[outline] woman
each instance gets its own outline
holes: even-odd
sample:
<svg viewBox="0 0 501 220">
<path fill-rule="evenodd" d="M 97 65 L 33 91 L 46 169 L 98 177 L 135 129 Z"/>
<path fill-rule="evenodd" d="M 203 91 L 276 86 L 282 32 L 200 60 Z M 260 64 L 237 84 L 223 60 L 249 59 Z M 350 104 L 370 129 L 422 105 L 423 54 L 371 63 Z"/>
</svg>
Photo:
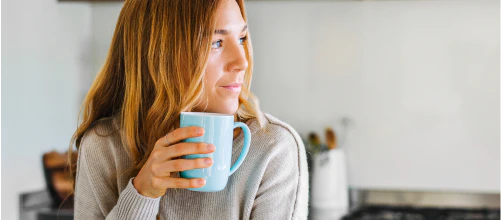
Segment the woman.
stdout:
<svg viewBox="0 0 501 220">
<path fill-rule="evenodd" d="M 305 149 L 299 136 L 293 128 L 270 115 L 261 113 L 257 100 L 250 92 L 252 73 L 252 53 L 243 0 L 202 1 L 198 0 L 127 0 L 122 8 L 105 65 L 94 82 L 83 104 L 83 119 L 71 141 L 76 143 L 78 151 L 75 180 L 75 219 L 306 219 L 307 214 L 308 176 Z M 199 127 L 179 128 L 179 116 L 182 111 L 215 112 L 235 115 L 235 120 L 245 122 L 251 130 L 252 140 L 248 155 L 238 171 L 231 176 L 225 189 L 218 192 L 207 193 L 190 191 L 185 188 L 202 187 L 206 182 L 202 179 L 184 179 L 176 175 L 179 171 L 209 167 L 213 161 L 209 158 L 206 164 L 205 159 L 183 160 L 178 157 L 189 154 L 206 154 L 214 151 L 218 146 L 201 143 L 180 143 L 183 139 L 200 136 L 205 132 Z M 232 162 L 236 161 L 243 144 L 243 134 L 235 129 Z"/>
</svg>

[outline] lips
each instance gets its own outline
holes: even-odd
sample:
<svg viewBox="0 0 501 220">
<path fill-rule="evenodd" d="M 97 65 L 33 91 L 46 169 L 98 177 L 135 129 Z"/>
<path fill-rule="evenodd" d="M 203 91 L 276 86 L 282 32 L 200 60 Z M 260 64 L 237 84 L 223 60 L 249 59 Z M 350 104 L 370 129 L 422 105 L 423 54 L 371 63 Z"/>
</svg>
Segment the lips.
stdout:
<svg viewBox="0 0 501 220">
<path fill-rule="evenodd" d="M 233 92 L 240 92 L 241 90 L 241 85 L 243 84 L 239 83 L 231 83 L 233 84 L 229 84 L 225 86 L 221 86 L 224 88 Z"/>
<path fill-rule="evenodd" d="M 233 83 L 229 84 L 222 87 L 239 87 L 243 84 L 241 83 Z"/>
</svg>

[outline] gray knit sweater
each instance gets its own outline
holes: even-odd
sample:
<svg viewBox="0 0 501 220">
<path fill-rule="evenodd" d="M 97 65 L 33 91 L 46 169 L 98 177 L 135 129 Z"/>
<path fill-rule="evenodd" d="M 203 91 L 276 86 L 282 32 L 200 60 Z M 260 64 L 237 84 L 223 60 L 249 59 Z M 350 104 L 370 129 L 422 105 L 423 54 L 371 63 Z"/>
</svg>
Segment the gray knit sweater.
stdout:
<svg viewBox="0 0 501 220">
<path fill-rule="evenodd" d="M 306 156 L 304 146 L 300 137 L 292 127 L 268 114 L 265 114 L 267 129 L 259 129 L 257 120 L 253 119 L 248 122 L 252 137 L 249 153 L 241 166 L 230 178 L 225 189 L 218 192 L 196 192 L 183 189 L 168 189 L 164 195 L 158 198 L 151 198 L 140 195 L 132 184 L 133 177 L 124 175 L 126 169 L 130 167 L 132 163 L 122 143 L 121 132 L 112 132 L 120 127 L 116 119 L 111 118 L 100 121 L 85 133 L 79 149 L 75 193 L 75 219 L 156 219 L 157 214 L 161 219 L 263 219 L 277 220 L 286 219 L 306 219 L 308 210 L 308 174 Z M 243 146 L 243 132 L 234 139 L 233 145 L 232 164 L 237 160 Z"/>
</svg>

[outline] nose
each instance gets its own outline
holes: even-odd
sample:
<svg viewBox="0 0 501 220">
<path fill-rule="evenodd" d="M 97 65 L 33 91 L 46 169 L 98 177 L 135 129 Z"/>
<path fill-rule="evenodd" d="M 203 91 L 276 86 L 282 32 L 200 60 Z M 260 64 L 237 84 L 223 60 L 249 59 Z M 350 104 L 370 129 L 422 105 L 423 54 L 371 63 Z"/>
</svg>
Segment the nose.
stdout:
<svg viewBox="0 0 501 220">
<path fill-rule="evenodd" d="M 228 47 L 227 48 L 227 56 L 226 56 L 228 60 L 227 69 L 228 72 L 241 72 L 246 70 L 248 66 L 248 62 L 246 56 L 244 46 L 239 44 L 240 43 L 232 43 L 232 45 Z"/>
</svg>

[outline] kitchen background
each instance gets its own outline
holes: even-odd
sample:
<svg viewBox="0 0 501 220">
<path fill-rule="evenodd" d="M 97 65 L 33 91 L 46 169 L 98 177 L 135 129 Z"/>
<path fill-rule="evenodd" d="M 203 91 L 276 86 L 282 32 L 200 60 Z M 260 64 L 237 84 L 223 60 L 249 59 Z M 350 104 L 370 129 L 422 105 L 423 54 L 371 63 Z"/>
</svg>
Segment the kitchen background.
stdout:
<svg viewBox="0 0 501 220">
<path fill-rule="evenodd" d="M 322 134 L 324 127 L 331 126 L 344 138 L 338 147 L 346 152 L 347 181 L 350 188 L 500 194 L 500 131 L 499 127 L 500 9 L 498 0 L 451 0 L 305 1 L 247 1 L 246 6 L 254 49 L 255 67 L 252 90 L 260 99 L 263 110 L 290 124 L 305 138 L 311 130 Z M 72 134 L 76 127 L 80 104 L 95 76 L 105 59 L 122 2 L 58 2 L 54 0 L 4 0 L 2 4 L 3 60 L 2 101 L 2 219 L 19 219 L 19 194 L 46 188 L 41 164 L 41 154 L 53 150 L 66 151 Z M 344 120 L 350 126 L 341 126 Z"/>
</svg>

